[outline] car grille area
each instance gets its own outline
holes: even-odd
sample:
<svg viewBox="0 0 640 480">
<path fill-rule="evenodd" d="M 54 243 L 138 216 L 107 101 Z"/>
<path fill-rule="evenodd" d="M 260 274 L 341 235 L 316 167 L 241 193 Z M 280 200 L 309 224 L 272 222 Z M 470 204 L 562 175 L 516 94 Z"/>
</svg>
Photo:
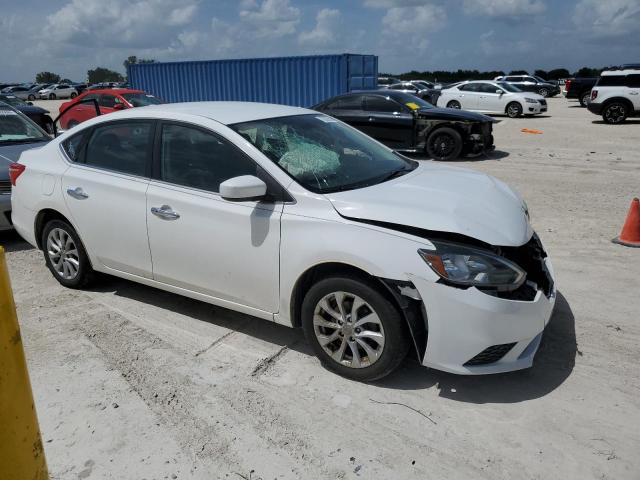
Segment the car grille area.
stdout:
<svg viewBox="0 0 640 480">
<path fill-rule="evenodd" d="M 11 184 L 9 180 L 0 180 L 0 194 L 11 194 Z"/>
<path fill-rule="evenodd" d="M 547 101 L 545 99 L 541 99 L 540 101 L 539 99 L 539 102 L 541 105 L 546 107 L 547 105 Z"/>
<path fill-rule="evenodd" d="M 466 362 L 463 366 L 475 366 L 492 364 L 501 360 L 516 344 L 516 342 L 513 343 L 494 345 L 487 348 Z"/>
</svg>

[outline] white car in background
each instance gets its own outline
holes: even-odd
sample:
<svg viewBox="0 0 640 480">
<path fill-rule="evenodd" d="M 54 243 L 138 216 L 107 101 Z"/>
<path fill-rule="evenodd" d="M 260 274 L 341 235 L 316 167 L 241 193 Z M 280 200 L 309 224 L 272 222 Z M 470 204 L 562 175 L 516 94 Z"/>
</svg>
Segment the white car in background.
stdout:
<svg viewBox="0 0 640 480">
<path fill-rule="evenodd" d="M 278 105 L 232 102 L 198 102 L 129 109 L 86 121 L 41 148 L 25 152 L 11 167 L 13 219 L 16 230 L 30 243 L 43 251 L 46 264 L 58 282 L 73 289 L 86 286 L 96 270 L 293 327 L 302 327 L 311 346 L 325 367 L 350 378 L 365 381 L 381 378 L 395 369 L 411 348 L 423 365 L 458 374 L 498 373 L 530 367 L 557 297 L 551 265 L 540 241 L 530 225 L 528 209 L 520 196 L 501 181 L 476 171 L 408 159 L 335 118 L 306 109 Z"/>
<path fill-rule="evenodd" d="M 507 114 L 511 119 L 524 115 L 535 115 L 547 112 L 547 102 L 545 98 L 538 94 L 530 92 L 524 92 L 510 84 L 505 82 L 485 81 L 468 81 L 443 90 L 437 102 L 437 106 L 442 107 L 468 110 L 488 114 Z"/>
<path fill-rule="evenodd" d="M 61 84 L 54 84 L 37 92 L 41 99 L 54 99 L 75 98 L 78 94 L 77 90 L 73 87 L 69 85 Z"/>
</svg>

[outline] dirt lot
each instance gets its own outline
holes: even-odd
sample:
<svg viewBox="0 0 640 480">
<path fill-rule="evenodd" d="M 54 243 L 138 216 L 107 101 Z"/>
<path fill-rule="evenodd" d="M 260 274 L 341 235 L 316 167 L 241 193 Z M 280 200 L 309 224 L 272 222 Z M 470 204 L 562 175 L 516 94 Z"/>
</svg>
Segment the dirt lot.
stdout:
<svg viewBox="0 0 640 480">
<path fill-rule="evenodd" d="M 486 377 L 460 377 L 423 368 L 408 361 L 398 373 L 377 384 L 356 384 L 322 370 L 298 331 L 114 278 L 104 278 L 92 291 L 78 292 L 61 288 L 46 269 L 41 255 L 13 234 L 0 234 L 0 244 L 5 244 L 50 471 L 55 479 L 207 479 L 226 478 L 265 479 L 441 479 L 640 479 L 640 294 L 640 250 L 613 245 L 610 241 L 619 231 L 632 197 L 640 194 L 640 120 L 614 127 L 598 123 L 598 118 L 562 98 L 551 99 L 549 117 L 501 121 L 495 132 L 498 151 L 489 158 L 457 163 L 498 176 L 517 188 L 528 201 L 534 223 L 553 260 L 560 292 L 557 307 L 532 370 Z M 541 135 L 521 133 L 522 128 L 543 130 Z"/>
</svg>

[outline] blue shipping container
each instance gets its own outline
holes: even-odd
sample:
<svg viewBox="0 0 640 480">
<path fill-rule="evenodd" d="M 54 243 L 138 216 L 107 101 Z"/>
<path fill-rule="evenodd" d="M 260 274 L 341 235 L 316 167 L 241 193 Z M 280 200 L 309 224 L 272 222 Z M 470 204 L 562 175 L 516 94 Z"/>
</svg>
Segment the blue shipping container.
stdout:
<svg viewBox="0 0 640 480">
<path fill-rule="evenodd" d="M 377 88 L 378 58 L 372 55 L 342 54 L 335 55 L 196 61 L 137 64 L 130 65 L 127 72 L 130 86 L 149 92 L 169 102 L 220 100 L 265 102 L 307 107 L 333 96 L 351 91 Z"/>
</svg>

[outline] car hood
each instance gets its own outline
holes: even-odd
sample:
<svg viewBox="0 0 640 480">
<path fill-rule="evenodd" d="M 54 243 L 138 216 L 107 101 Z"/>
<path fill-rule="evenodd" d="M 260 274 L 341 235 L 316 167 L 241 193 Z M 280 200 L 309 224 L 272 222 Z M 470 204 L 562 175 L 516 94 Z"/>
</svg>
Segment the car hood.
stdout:
<svg viewBox="0 0 640 480">
<path fill-rule="evenodd" d="M 419 117 L 429 119 L 437 119 L 480 122 L 497 122 L 497 120 L 485 115 L 460 109 L 442 108 L 435 107 L 437 108 L 419 108 L 418 113 Z"/>
<path fill-rule="evenodd" d="M 20 111 L 28 115 L 31 114 L 38 114 L 49 113 L 49 111 L 43 108 L 35 106 L 27 105 L 20 105 L 15 107 L 13 107 Z"/>
<path fill-rule="evenodd" d="M 8 168 L 10 164 L 17 161 L 21 153 L 30 149 L 44 146 L 46 142 L 33 142 L 35 143 L 10 145 L 4 145 L 0 144 L 0 180 L 5 180 L 9 179 Z"/>
<path fill-rule="evenodd" d="M 369 187 L 326 195 L 340 215 L 348 218 L 398 224 L 433 231 L 461 234 L 495 246 L 521 246 L 531 238 L 533 231 L 525 214 L 525 207 L 522 198 L 504 183 L 491 176 L 471 170 L 431 163 L 421 164 L 414 171 L 399 178 Z"/>
</svg>

